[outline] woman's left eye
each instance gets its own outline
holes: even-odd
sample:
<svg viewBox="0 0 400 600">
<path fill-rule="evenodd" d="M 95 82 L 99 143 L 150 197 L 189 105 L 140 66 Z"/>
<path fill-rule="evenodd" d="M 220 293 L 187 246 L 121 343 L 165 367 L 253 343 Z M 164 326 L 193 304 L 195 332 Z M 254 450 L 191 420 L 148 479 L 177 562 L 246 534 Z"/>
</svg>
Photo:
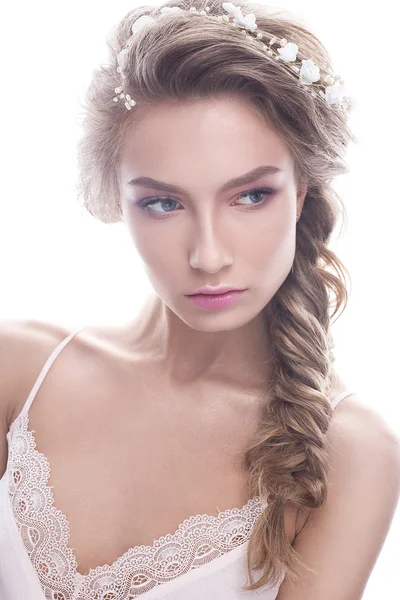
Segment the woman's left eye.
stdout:
<svg viewBox="0 0 400 600">
<path fill-rule="evenodd" d="M 257 188 L 259 189 L 252 190 L 245 192 L 241 193 L 237 198 L 241 199 L 246 197 L 261 198 L 260 200 L 255 202 L 251 202 L 248 204 L 244 204 L 244 206 L 250 206 L 253 208 L 257 208 L 265 204 L 264 196 L 270 197 L 274 195 L 277 190 L 273 188 Z M 174 199 L 167 197 L 157 197 L 157 199 L 141 203 L 141 207 L 147 211 L 152 213 L 165 214 L 175 212 L 173 209 L 165 211 L 153 210 L 149 210 L 149 207 L 158 204 L 164 204 L 164 208 L 168 203 L 171 209 L 171 204 L 180 204 Z"/>
<path fill-rule="evenodd" d="M 248 196 L 260 196 L 261 194 L 261 197 L 268 196 L 273 196 L 276 191 L 275 189 L 271 188 L 261 188 L 253 190 L 240 194 L 238 197 L 241 198 Z M 258 202 L 255 204 L 253 204 L 253 206 L 257 206 L 261 204 L 264 204 L 264 202 Z"/>
</svg>

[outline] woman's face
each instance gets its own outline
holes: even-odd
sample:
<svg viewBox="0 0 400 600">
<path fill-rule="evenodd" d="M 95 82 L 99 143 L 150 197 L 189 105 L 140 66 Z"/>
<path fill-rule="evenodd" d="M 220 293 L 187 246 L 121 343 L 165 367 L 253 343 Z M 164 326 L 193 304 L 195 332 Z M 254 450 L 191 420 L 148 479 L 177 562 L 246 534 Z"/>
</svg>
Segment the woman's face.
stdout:
<svg viewBox="0 0 400 600">
<path fill-rule="evenodd" d="M 242 99 L 220 98 L 216 100 L 168 103 L 142 110 L 127 131 L 118 172 L 123 217 L 155 291 L 164 303 L 189 326 L 202 331 L 231 330 L 246 324 L 259 314 L 278 290 L 290 271 L 295 254 L 296 215 L 300 216 L 306 190 L 297 190 L 292 157 L 279 136 L 262 121 Z M 226 284 L 247 291 L 229 308 L 207 311 L 197 306 L 186 297 L 205 284 L 213 285 Z M 266 165 L 272 168 L 270 172 L 258 173 L 242 182 L 234 180 Z"/>
</svg>

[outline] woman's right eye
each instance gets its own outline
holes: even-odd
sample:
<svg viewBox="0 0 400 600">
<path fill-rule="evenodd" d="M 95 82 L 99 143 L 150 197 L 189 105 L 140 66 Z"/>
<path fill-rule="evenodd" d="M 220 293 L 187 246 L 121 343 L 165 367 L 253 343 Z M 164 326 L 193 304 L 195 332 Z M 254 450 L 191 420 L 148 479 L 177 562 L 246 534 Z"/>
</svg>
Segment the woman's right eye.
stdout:
<svg viewBox="0 0 400 600">
<path fill-rule="evenodd" d="M 168 210 L 165 212 L 161 210 L 148 210 L 148 206 L 153 206 L 157 204 L 164 204 L 164 206 L 173 203 L 178 204 L 177 201 L 167 197 L 161 198 L 163 197 L 158 197 L 157 199 L 148 201 L 141 204 L 142 207 L 149 212 L 151 212 L 161 214 L 166 214 L 166 212 L 170 212 L 172 211 Z"/>
</svg>

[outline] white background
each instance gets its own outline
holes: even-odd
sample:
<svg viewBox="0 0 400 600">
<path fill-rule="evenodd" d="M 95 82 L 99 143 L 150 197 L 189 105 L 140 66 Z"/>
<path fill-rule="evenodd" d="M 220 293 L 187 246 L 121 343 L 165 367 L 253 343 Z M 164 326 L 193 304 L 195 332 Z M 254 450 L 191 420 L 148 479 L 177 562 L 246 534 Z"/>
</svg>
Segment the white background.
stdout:
<svg viewBox="0 0 400 600">
<path fill-rule="evenodd" d="M 33 2 L 25 0 L 4 5 L 1 10 L 1 114 L 2 153 L 0 217 L 0 264 L 1 272 L 0 319 L 21 319 L 30 318 L 62 323 L 69 326 L 118 322 L 131 318 L 151 288 L 123 224 L 104 225 L 82 212 L 75 198 L 76 157 L 75 148 L 79 133 L 76 116 L 78 101 L 90 79 L 92 68 L 107 59 L 105 38 L 110 29 L 136 3 L 123 0 L 102 3 L 92 0 L 77 3 Z M 364 402 L 378 410 L 400 435 L 398 378 L 399 366 L 398 282 L 399 266 L 399 128 L 398 97 L 395 91 L 398 23 L 393 14 L 394 4 L 386 0 L 369 11 L 363 2 L 338 0 L 333 3 L 288 0 L 273 6 L 282 6 L 303 18 L 327 46 L 337 71 L 343 77 L 356 102 L 351 124 L 359 143 L 348 151 L 350 174 L 336 181 L 347 208 L 348 226 L 331 244 L 348 268 L 352 278 L 352 291 L 347 309 L 334 326 L 338 372 Z M 367 600 L 394 597 L 399 591 L 397 571 L 400 533 L 400 515 L 398 510 L 363 597 Z"/>
</svg>

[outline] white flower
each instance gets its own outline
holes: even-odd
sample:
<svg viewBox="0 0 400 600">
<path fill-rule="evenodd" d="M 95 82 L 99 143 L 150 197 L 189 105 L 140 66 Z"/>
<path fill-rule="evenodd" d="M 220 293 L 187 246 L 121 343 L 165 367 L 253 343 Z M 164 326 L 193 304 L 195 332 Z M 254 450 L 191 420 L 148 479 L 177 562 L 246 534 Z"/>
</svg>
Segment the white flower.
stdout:
<svg viewBox="0 0 400 600">
<path fill-rule="evenodd" d="M 230 2 L 224 2 L 222 5 L 225 11 L 234 17 L 233 22 L 238 25 L 239 25 L 252 32 L 254 32 L 257 27 L 256 22 L 256 16 L 252 13 L 247 15 L 243 15 L 241 11 L 241 6 L 236 6 Z"/>
<path fill-rule="evenodd" d="M 241 9 L 239 6 L 235 6 L 232 2 L 224 2 L 222 5 L 224 9 L 227 12 L 233 16 L 240 15 L 241 15 Z"/>
<path fill-rule="evenodd" d="M 162 9 L 161 7 L 160 13 L 165 14 L 165 13 L 176 14 L 183 12 L 181 8 L 179 7 L 163 7 Z"/>
<path fill-rule="evenodd" d="M 333 104 L 340 103 L 341 100 L 344 92 L 344 86 L 338 85 L 334 85 L 332 86 L 328 86 L 325 91 L 325 98 L 328 104 Z"/>
<path fill-rule="evenodd" d="M 320 80 L 320 70 L 318 66 L 314 64 L 312 58 L 307 60 L 302 60 L 302 66 L 300 70 L 300 79 L 301 83 L 308 85 L 316 82 Z"/>
<path fill-rule="evenodd" d="M 257 29 L 256 18 L 254 14 L 252 13 L 245 15 L 241 13 L 237 13 L 234 18 L 234 21 L 236 24 L 246 28 L 248 30 L 252 32 L 253 32 Z"/>
<path fill-rule="evenodd" d="M 117 61 L 119 66 L 122 70 L 125 68 L 128 51 L 129 50 L 124 48 L 118 55 L 117 57 Z"/>
<path fill-rule="evenodd" d="M 132 24 L 131 30 L 132 34 L 135 34 L 142 29 L 149 25 L 154 23 L 155 19 L 147 15 L 144 15 L 140 17 Z"/>
<path fill-rule="evenodd" d="M 277 49 L 279 54 L 279 59 L 283 61 L 284 62 L 292 62 L 296 61 L 296 58 L 298 50 L 298 46 L 294 43 L 292 42 L 288 42 L 284 47 L 280 48 Z"/>
<path fill-rule="evenodd" d="M 335 80 L 333 76 L 328 74 L 328 75 L 325 76 L 324 81 L 326 83 L 329 85 L 333 85 L 335 82 Z"/>
</svg>

